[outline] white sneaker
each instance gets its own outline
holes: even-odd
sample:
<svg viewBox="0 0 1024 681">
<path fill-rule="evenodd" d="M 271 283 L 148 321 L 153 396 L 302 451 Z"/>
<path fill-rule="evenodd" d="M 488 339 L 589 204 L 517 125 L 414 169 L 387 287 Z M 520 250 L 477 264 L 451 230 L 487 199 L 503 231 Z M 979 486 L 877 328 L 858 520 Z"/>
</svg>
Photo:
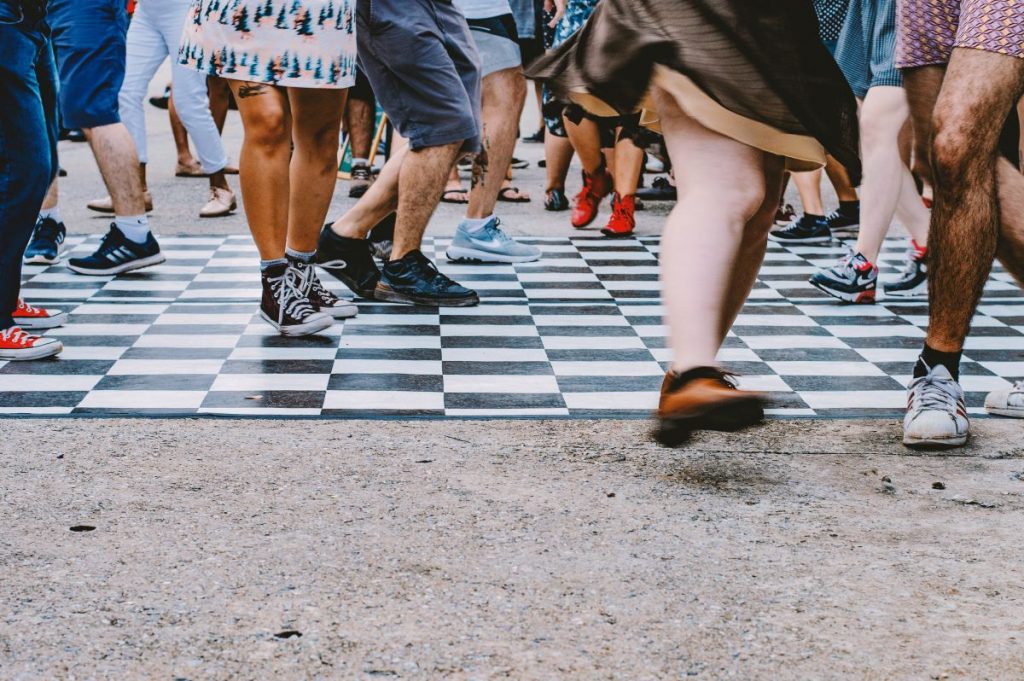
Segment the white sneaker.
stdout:
<svg viewBox="0 0 1024 681">
<path fill-rule="evenodd" d="M 962 389 L 944 366 L 939 365 L 930 369 L 927 375 L 912 380 L 908 388 L 908 410 L 905 418 L 903 444 L 913 448 L 950 448 L 965 445 L 969 434 L 969 424 Z"/>
<path fill-rule="evenodd" d="M 988 413 L 1007 417 L 1024 418 L 1024 380 L 1020 380 L 1008 389 L 994 391 L 987 396 L 985 402 L 985 408 Z"/>
</svg>

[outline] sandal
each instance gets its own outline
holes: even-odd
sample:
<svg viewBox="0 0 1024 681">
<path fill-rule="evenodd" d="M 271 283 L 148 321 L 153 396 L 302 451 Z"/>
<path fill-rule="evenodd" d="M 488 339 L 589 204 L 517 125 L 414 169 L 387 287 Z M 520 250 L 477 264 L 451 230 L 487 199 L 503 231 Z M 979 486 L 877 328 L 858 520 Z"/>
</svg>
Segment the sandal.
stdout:
<svg viewBox="0 0 1024 681">
<path fill-rule="evenodd" d="M 441 198 L 441 202 L 453 204 L 469 204 L 468 192 L 461 188 L 445 189 Z M 452 195 L 466 195 L 466 198 L 462 199 L 448 198 Z"/>
<path fill-rule="evenodd" d="M 526 203 L 531 201 L 531 197 L 522 195 L 518 187 L 511 186 L 501 188 L 498 195 L 497 200 L 500 201 L 512 203 Z M 518 196 L 510 196 L 514 194 Z"/>
</svg>

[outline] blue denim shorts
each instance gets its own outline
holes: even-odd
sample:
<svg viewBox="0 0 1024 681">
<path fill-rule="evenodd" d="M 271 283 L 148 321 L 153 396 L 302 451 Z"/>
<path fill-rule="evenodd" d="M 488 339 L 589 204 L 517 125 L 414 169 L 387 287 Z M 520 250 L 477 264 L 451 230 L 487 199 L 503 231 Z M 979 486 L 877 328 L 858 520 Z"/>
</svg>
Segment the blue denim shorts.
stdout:
<svg viewBox="0 0 1024 681">
<path fill-rule="evenodd" d="M 126 3 L 122 0 L 49 0 L 48 16 L 60 82 L 59 105 L 64 128 L 91 128 L 120 122 L 118 110 L 118 97 L 124 77 L 126 57 L 125 44 L 128 21 Z"/>
</svg>

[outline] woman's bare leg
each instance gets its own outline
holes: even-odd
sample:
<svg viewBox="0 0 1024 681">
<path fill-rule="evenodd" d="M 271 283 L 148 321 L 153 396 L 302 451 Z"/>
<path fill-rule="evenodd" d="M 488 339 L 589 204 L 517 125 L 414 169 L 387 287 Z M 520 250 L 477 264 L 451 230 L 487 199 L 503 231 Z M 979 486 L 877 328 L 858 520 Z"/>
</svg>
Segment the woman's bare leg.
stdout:
<svg viewBox="0 0 1024 681">
<path fill-rule="evenodd" d="M 824 216 L 825 212 L 821 194 L 821 187 L 822 169 L 806 172 L 794 172 L 791 177 L 798 190 L 804 214 L 816 216 Z"/>
<path fill-rule="evenodd" d="M 556 189 L 564 191 L 567 176 L 574 151 L 571 142 L 566 138 L 554 135 L 549 131 L 545 131 L 545 153 L 547 177 L 545 191 L 550 191 Z"/>
</svg>

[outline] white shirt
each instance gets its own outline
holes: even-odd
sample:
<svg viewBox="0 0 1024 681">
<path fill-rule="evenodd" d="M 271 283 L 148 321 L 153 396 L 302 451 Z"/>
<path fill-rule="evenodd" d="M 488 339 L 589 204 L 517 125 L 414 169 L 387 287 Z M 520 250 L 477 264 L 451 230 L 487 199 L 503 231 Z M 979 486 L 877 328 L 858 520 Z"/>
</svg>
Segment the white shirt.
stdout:
<svg viewBox="0 0 1024 681">
<path fill-rule="evenodd" d="M 467 19 L 479 19 L 488 18 L 510 14 L 512 11 L 508 0 L 453 0 L 454 5 L 462 12 Z"/>
</svg>

